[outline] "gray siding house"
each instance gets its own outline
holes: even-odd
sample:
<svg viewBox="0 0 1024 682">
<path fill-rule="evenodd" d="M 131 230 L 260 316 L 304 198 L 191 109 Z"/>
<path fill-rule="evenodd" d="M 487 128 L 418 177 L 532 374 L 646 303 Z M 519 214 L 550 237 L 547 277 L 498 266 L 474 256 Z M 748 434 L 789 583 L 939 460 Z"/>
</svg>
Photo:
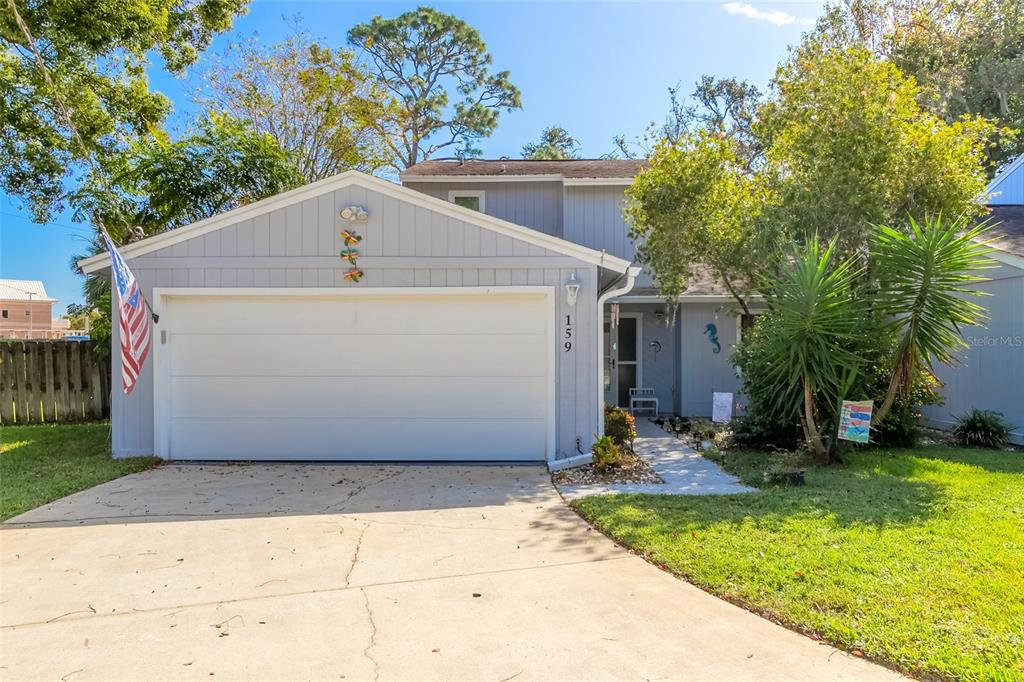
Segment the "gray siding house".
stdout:
<svg viewBox="0 0 1024 682">
<path fill-rule="evenodd" d="M 980 272 L 987 279 L 972 286 L 988 295 L 976 301 L 988 309 L 989 321 L 982 327 L 966 327 L 962 334 L 968 346 L 956 367 L 939 366 L 936 373 L 943 386 L 944 405 L 925 408 L 925 418 L 928 423 L 941 428 L 951 427 L 957 417 L 975 408 L 1001 412 L 1013 427 L 1011 442 L 1024 445 L 1024 156 L 1020 156 L 988 185 L 989 206 L 995 237 L 991 256 L 999 263 L 997 268 Z"/>
<path fill-rule="evenodd" d="M 638 270 L 627 260 L 561 238 L 561 210 L 531 202 L 523 184 L 487 194 L 488 205 L 506 216 L 548 228 L 533 229 L 406 187 L 352 171 L 123 247 L 122 252 L 158 315 L 151 354 L 131 395 L 114 391 L 111 410 L 113 452 L 118 456 L 154 453 L 169 460 L 435 460 L 545 461 L 555 468 L 586 452 L 603 426 L 600 374 L 600 297 L 629 289 Z M 105 253 L 79 262 L 86 274 L 110 268 Z M 120 340 L 115 332 L 112 375 L 120 376 Z"/>
<path fill-rule="evenodd" d="M 729 357 L 741 338 L 743 321 L 733 298 L 709 276 L 700 277 L 690 285 L 674 312 L 667 309 L 665 301 L 653 287 L 649 272 L 640 272 L 630 292 L 610 298 L 602 311 L 602 393 L 607 403 L 628 406 L 629 388 L 654 388 L 661 412 L 710 418 L 714 392 L 733 393 L 737 412 L 743 409 L 740 382 Z M 624 192 L 645 162 L 632 160 L 576 160 L 554 161 L 483 160 L 475 161 L 426 161 L 401 174 L 402 185 L 438 198 L 459 201 L 468 206 L 629 261 L 635 259 L 635 248 L 623 215 Z"/>
</svg>

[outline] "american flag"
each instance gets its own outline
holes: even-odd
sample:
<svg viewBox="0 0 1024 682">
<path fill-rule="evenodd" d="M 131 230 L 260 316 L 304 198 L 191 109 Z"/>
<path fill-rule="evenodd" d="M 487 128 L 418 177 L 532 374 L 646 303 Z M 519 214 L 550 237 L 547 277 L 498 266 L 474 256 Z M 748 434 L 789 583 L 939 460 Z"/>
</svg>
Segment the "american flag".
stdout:
<svg viewBox="0 0 1024 682">
<path fill-rule="evenodd" d="M 122 354 L 121 358 L 123 387 L 125 394 L 131 394 L 150 349 L 151 339 L 150 320 L 142 294 L 137 281 L 113 243 L 107 235 L 103 233 L 102 238 L 111 257 L 113 277 L 118 295 L 118 313 Z"/>
</svg>

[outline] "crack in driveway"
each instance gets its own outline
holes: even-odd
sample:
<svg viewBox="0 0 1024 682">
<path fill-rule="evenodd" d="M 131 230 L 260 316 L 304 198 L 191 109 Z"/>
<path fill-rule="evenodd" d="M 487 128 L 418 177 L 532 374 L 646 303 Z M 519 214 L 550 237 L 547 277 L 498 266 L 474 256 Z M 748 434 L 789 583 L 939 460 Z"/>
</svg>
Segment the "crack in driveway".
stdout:
<svg viewBox="0 0 1024 682">
<path fill-rule="evenodd" d="M 374 681 L 378 680 L 380 676 L 380 663 L 369 653 L 376 645 L 378 632 L 372 609 L 371 609 L 367 592 L 365 588 L 359 588 L 364 600 L 364 606 L 371 629 L 369 642 L 363 650 L 364 656 L 373 663 Z"/>
</svg>

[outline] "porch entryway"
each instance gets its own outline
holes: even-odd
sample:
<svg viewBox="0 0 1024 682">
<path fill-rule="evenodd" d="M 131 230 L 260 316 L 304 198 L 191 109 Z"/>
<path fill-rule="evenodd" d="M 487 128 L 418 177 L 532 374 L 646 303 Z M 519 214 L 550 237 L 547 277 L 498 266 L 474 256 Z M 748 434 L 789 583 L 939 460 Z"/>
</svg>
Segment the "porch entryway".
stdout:
<svg viewBox="0 0 1024 682">
<path fill-rule="evenodd" d="M 603 328 L 604 340 L 604 358 L 603 367 L 605 403 L 616 405 L 629 408 L 629 393 L 631 388 L 643 387 L 642 347 L 643 349 L 642 313 L 630 312 L 620 312 L 613 308 L 611 312 L 606 315 Z"/>
</svg>

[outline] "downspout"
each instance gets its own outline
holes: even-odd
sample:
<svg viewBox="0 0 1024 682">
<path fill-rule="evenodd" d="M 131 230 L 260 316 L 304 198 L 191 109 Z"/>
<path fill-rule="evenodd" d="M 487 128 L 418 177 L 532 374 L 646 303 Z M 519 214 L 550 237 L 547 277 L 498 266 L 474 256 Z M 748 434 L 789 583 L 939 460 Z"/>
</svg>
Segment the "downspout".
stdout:
<svg viewBox="0 0 1024 682">
<path fill-rule="evenodd" d="M 633 289 L 636 277 L 641 273 L 641 266 L 629 266 L 624 274 L 615 280 L 599 293 L 597 304 L 597 321 L 596 325 L 597 339 L 597 387 L 598 435 L 603 435 L 605 427 L 604 408 L 604 396 L 603 371 L 604 349 L 603 324 L 604 320 L 604 304 L 611 299 L 626 294 Z"/>
</svg>

